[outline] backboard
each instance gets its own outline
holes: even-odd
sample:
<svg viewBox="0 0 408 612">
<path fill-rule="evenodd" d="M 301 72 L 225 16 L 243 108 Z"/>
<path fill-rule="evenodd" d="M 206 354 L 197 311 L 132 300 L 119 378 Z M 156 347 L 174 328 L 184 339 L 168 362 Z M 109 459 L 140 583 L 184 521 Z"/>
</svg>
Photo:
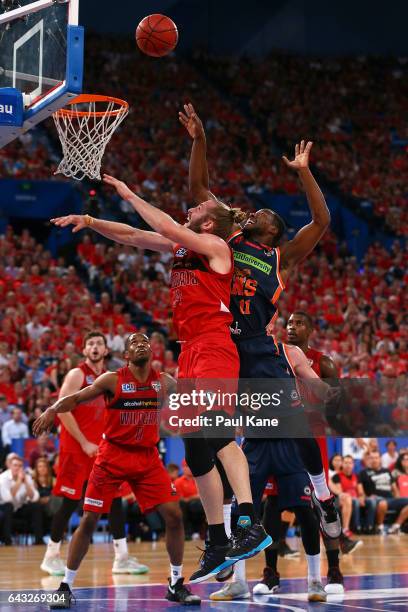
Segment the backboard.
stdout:
<svg viewBox="0 0 408 612">
<path fill-rule="evenodd" d="M 24 109 L 22 126 L 0 126 L 0 148 L 44 119 L 63 106 L 82 91 L 83 63 L 83 29 L 78 24 L 79 0 L 0 0 L 0 88 L 15 88 L 22 94 Z"/>
</svg>

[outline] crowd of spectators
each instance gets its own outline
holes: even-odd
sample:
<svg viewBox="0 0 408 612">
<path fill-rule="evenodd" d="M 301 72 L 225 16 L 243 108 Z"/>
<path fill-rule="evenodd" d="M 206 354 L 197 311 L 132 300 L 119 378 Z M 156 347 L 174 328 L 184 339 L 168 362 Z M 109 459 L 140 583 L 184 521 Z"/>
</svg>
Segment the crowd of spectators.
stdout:
<svg viewBox="0 0 408 612">
<path fill-rule="evenodd" d="M 199 71 L 209 76 L 237 107 L 242 108 L 264 136 L 263 143 L 274 142 L 290 152 L 300 136 L 314 141 L 313 158 L 317 169 L 348 198 L 353 195 L 357 200 L 355 206 L 369 218 L 384 219 L 396 234 L 403 236 L 407 234 L 408 212 L 408 196 L 406 186 L 408 134 L 404 112 L 405 103 L 408 93 L 407 63 L 405 58 L 352 57 L 344 58 L 314 58 L 275 53 L 261 60 L 211 57 L 197 52 L 194 62 Z M 276 164 L 276 151 L 263 147 L 256 157 L 255 172 L 255 186 L 275 192 L 297 193 L 298 186 L 287 170 Z"/>
<path fill-rule="evenodd" d="M 300 137 L 314 140 L 313 160 L 316 168 L 345 199 L 355 197 L 355 208 L 368 219 L 376 219 L 379 226 L 386 224 L 398 235 L 406 235 L 408 216 L 407 195 L 404 178 L 408 168 L 407 154 L 408 134 L 403 111 L 407 94 L 407 65 L 401 58 L 307 58 L 276 53 L 262 60 L 212 57 L 199 53 L 188 59 L 172 55 L 160 62 L 136 52 L 132 40 L 89 36 L 87 42 L 85 90 L 121 96 L 130 102 L 131 112 L 112 138 L 104 157 L 104 170 L 118 176 L 133 188 L 178 218 L 184 216 L 189 200 L 187 181 L 189 141 L 176 118 L 183 102 L 192 100 L 204 118 L 208 136 L 212 180 L 217 194 L 240 206 L 251 206 L 250 195 L 260 195 L 265 189 L 275 193 L 299 194 L 299 185 L 292 172 L 279 161 L 282 150 L 290 152 Z M 4 176 L 20 178 L 49 178 L 57 163 L 59 147 L 51 121 L 47 131 L 56 146 L 48 147 L 44 135 L 39 139 L 29 133 L 0 151 L 0 166 Z"/>
<path fill-rule="evenodd" d="M 361 460 L 360 470 L 356 470 L 356 462 L 352 455 L 335 455 L 330 459 L 329 482 L 331 490 L 337 497 L 341 512 L 343 529 L 346 536 L 350 536 L 353 532 L 369 534 L 398 534 L 402 529 L 408 532 L 408 448 L 401 448 L 397 452 L 397 444 L 394 440 L 387 442 L 387 453 L 380 454 L 375 438 L 368 447 Z M 384 524 L 388 514 L 391 525 L 387 530 Z"/>
</svg>

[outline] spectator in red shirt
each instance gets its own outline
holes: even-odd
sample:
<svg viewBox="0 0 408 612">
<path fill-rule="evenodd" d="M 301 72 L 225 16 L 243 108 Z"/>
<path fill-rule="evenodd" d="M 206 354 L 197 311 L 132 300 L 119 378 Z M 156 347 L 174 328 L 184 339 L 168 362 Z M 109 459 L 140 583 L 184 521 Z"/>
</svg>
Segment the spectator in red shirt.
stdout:
<svg viewBox="0 0 408 612">
<path fill-rule="evenodd" d="M 336 473 L 332 478 L 332 482 L 339 486 L 339 495 L 350 498 L 351 504 L 344 504 L 342 507 L 342 516 L 343 532 L 347 537 L 351 537 L 350 524 L 352 520 L 357 532 L 361 532 L 361 526 L 360 509 L 364 504 L 363 496 L 359 495 L 358 486 L 358 478 L 354 471 L 354 458 L 350 455 L 344 455 L 342 465 L 342 470 Z"/>
<path fill-rule="evenodd" d="M 195 481 L 190 469 L 187 465 L 184 459 L 182 465 L 183 474 L 173 482 L 180 496 L 180 502 L 183 513 L 186 534 L 186 538 L 198 539 L 200 532 L 202 535 L 205 522 L 205 513 L 200 499 Z"/>
</svg>

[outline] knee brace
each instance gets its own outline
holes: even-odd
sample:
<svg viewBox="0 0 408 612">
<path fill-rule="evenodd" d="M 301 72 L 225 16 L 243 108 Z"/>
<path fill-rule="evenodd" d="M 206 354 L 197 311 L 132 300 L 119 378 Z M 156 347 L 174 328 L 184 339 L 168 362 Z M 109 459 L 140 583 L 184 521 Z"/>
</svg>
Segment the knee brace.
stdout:
<svg viewBox="0 0 408 612">
<path fill-rule="evenodd" d="M 198 437 L 184 438 L 185 454 L 185 460 L 194 477 L 202 476 L 211 471 L 215 464 L 213 452 L 205 438 Z"/>
</svg>

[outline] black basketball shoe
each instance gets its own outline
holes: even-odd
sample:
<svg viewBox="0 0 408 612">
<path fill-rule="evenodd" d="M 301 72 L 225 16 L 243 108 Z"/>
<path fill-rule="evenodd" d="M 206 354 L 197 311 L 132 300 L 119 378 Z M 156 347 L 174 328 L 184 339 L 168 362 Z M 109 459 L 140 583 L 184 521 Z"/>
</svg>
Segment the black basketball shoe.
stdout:
<svg viewBox="0 0 408 612">
<path fill-rule="evenodd" d="M 71 609 L 71 604 L 77 602 L 68 584 L 62 581 L 57 591 L 52 594 L 52 602 L 50 605 L 50 610 L 61 609 Z"/>
<path fill-rule="evenodd" d="M 177 602 L 183 605 L 189 606 L 201 604 L 201 598 L 198 596 L 191 593 L 190 589 L 183 584 L 185 578 L 179 578 L 175 585 L 171 586 L 170 577 L 169 580 L 169 584 L 165 598 L 169 601 L 173 602 Z"/>
<path fill-rule="evenodd" d="M 238 523 L 232 535 L 232 542 L 225 558 L 235 561 L 251 558 L 272 544 L 272 539 L 266 532 L 264 528 L 259 522 L 251 525 L 248 517 L 248 523 Z"/>
<path fill-rule="evenodd" d="M 230 544 L 224 546 L 207 544 L 200 559 L 200 568 L 191 575 L 189 582 L 192 583 L 198 583 L 203 582 L 218 574 L 223 570 L 233 565 L 235 561 L 226 559 L 226 554 L 230 549 Z"/>
</svg>

